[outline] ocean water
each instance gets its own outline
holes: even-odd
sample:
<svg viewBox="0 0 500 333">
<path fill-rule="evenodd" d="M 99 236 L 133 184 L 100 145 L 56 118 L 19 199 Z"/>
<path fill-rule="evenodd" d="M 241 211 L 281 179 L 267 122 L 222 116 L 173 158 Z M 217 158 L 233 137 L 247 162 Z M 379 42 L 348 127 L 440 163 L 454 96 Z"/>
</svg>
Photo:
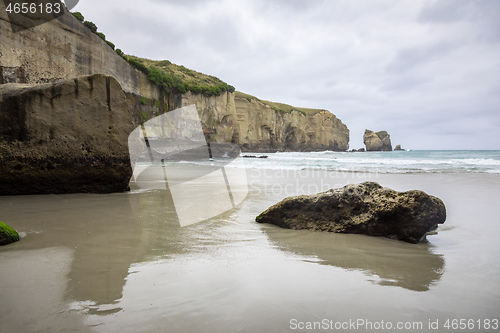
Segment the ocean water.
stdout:
<svg viewBox="0 0 500 333">
<path fill-rule="evenodd" d="M 268 159 L 245 159 L 246 168 L 265 169 L 279 169 L 300 170 L 304 169 L 338 171 L 363 172 L 392 173 L 487 173 L 500 174 L 500 151 L 435 151 L 412 150 L 408 151 L 376 152 L 366 152 L 354 153 L 326 151 L 322 152 L 290 152 L 271 154 L 247 154 L 256 156 L 267 155 Z"/>
<path fill-rule="evenodd" d="M 268 158 L 244 158 L 233 167 L 246 169 L 248 195 L 237 207 L 199 223 L 180 227 L 172 196 L 167 191 L 155 189 L 137 189 L 127 193 L 17 196 L 0 197 L 0 219 L 20 232 L 22 241 L 0 248 L 0 332 L 334 332 L 494 332 L 499 330 L 500 288 L 500 205 L 499 151 L 410 151 L 371 153 L 338 153 L 334 152 L 265 154 Z M 255 217 L 270 206 L 290 195 L 306 194 L 367 180 L 374 181 L 399 191 L 421 189 L 442 199 L 447 209 L 447 221 L 423 243 L 413 244 L 377 237 L 288 230 L 255 222 Z M 179 170 L 189 177 L 192 163 L 178 162 Z M 199 187 L 207 203 L 213 202 L 215 196 L 205 187 Z M 224 160 L 208 160 L 197 163 L 206 166 L 228 165 Z M 206 206 L 194 202 L 193 212 Z"/>
</svg>

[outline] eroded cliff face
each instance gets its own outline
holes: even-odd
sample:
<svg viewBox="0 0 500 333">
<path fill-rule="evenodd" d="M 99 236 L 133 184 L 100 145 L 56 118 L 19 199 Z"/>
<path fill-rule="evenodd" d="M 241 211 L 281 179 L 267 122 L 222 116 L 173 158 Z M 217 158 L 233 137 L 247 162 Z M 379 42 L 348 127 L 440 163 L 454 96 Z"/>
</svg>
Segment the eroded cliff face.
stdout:
<svg viewBox="0 0 500 333">
<path fill-rule="evenodd" d="M 35 85 L 14 84 L 0 85 L 0 194 L 60 193 L 83 192 L 107 192 L 122 191 L 127 188 L 131 173 L 127 142 L 129 133 L 135 128 L 133 116 L 130 112 L 127 96 L 115 79 L 100 74 L 51 84 Z"/>
<path fill-rule="evenodd" d="M 182 95 L 180 107 L 182 107 L 194 104 L 196 105 L 200 118 L 205 136 L 208 142 L 226 142 L 239 143 L 237 135 L 237 121 L 234 93 L 224 92 L 219 96 L 214 96 L 208 97 L 201 94 L 193 94 L 190 92 Z"/>
<path fill-rule="evenodd" d="M 349 135 L 349 129 L 338 118 L 328 111 L 320 111 L 313 115 L 305 115 L 297 110 L 288 113 L 276 111 L 259 101 L 236 97 L 235 101 L 238 125 L 239 142 L 243 150 L 268 152 L 279 151 L 313 151 L 328 150 L 343 151 L 348 149 Z"/>
<path fill-rule="evenodd" d="M 182 106 L 193 104 L 197 106 L 207 140 L 217 142 L 231 142 L 239 144 L 243 151 L 260 152 L 293 151 L 314 151 L 327 150 L 344 151 L 348 149 L 349 137 L 349 129 L 338 118 L 328 111 L 320 111 L 313 115 L 305 115 L 297 110 L 288 113 L 276 111 L 258 100 L 235 97 L 235 93 L 226 93 L 218 97 L 206 97 L 202 95 L 194 95 L 190 93 L 182 95 Z"/>
</svg>

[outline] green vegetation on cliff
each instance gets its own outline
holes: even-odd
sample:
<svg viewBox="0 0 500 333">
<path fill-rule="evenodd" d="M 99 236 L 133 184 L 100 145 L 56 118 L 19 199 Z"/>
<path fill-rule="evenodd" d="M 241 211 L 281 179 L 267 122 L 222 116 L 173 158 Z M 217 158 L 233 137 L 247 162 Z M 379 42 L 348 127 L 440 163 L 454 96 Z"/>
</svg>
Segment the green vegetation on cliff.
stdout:
<svg viewBox="0 0 500 333">
<path fill-rule="evenodd" d="M 296 111 L 306 116 L 311 116 L 326 110 L 322 109 L 317 109 L 307 108 L 295 107 L 287 104 L 274 102 L 258 99 L 257 97 L 237 91 L 236 90 L 235 97 L 244 98 L 250 102 L 253 100 L 258 101 L 268 106 L 276 112 L 291 113 L 292 111 Z"/>
<path fill-rule="evenodd" d="M 97 27 L 96 24 L 90 21 L 86 21 L 84 20 L 84 16 L 79 12 L 71 12 L 71 13 L 74 17 L 80 21 L 95 34 L 105 41 L 114 51 L 115 47 L 114 43 L 111 42 L 107 40 L 106 41 L 106 37 L 103 32 L 99 32 Z"/>
<path fill-rule="evenodd" d="M 89 28 L 93 33 L 97 33 L 98 28 L 97 27 L 93 22 L 89 21 L 85 21 L 83 22 L 85 26 Z"/>
<path fill-rule="evenodd" d="M 183 94 L 190 91 L 194 94 L 202 94 L 206 96 L 219 96 L 224 92 L 234 92 L 235 88 L 216 77 L 200 73 L 180 65 L 174 64 L 167 60 L 158 61 L 146 59 L 130 55 L 125 55 L 122 50 L 116 48 L 116 53 L 121 56 L 133 66 L 140 71 L 147 75 L 148 79 L 158 85 L 166 89 L 170 89 Z M 115 44 L 107 40 L 105 34 L 98 31 L 98 27 L 92 22 L 88 21 L 84 21 L 84 16 L 79 12 L 73 12 L 72 15 L 80 21 L 95 34 L 103 40 L 115 51 Z"/>
<path fill-rule="evenodd" d="M 72 12 L 72 15 L 79 20 L 79 21 L 84 22 L 84 16 L 79 12 Z"/>
<path fill-rule="evenodd" d="M 380 131 L 375 133 L 378 137 L 382 139 L 384 137 L 390 136 L 389 135 L 387 131 Z"/>
<path fill-rule="evenodd" d="M 181 93 L 186 93 L 188 90 L 195 94 L 203 94 L 207 96 L 219 96 L 223 92 L 235 92 L 234 86 L 229 85 L 216 77 L 204 74 L 187 68 L 181 65 L 174 64 L 167 60 L 158 61 L 146 59 L 134 56 L 128 55 L 123 57 L 135 67 L 139 70 L 145 73 L 152 82 L 167 89 L 169 88 Z"/>
</svg>

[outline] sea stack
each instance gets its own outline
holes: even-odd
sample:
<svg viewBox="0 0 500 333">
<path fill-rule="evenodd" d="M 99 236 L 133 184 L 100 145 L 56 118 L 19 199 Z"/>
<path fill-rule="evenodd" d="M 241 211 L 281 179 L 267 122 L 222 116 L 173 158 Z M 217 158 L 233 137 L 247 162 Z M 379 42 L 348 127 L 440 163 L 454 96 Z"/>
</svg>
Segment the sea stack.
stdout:
<svg viewBox="0 0 500 333">
<path fill-rule="evenodd" d="M 374 132 L 370 130 L 366 129 L 363 137 L 363 141 L 366 147 L 366 151 L 392 151 L 392 146 L 389 134 L 385 131 Z"/>
</svg>

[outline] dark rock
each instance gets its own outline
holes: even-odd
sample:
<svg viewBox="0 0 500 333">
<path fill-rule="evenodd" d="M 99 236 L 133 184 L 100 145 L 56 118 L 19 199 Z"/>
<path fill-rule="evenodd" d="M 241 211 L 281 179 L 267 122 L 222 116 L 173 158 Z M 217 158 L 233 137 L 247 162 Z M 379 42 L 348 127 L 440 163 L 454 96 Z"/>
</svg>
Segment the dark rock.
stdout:
<svg viewBox="0 0 500 333">
<path fill-rule="evenodd" d="M 6 245 L 14 242 L 19 241 L 20 238 L 19 235 L 14 229 L 2 222 L 0 222 L 0 246 Z"/>
<path fill-rule="evenodd" d="M 262 155 L 258 156 L 254 155 L 244 155 L 241 157 L 246 158 L 262 158 L 260 159 L 268 158 L 268 156 L 266 155 Z"/>
<path fill-rule="evenodd" d="M 351 184 L 339 189 L 333 189 L 314 195 L 305 195 L 287 198 L 268 209 L 257 217 L 256 221 L 260 223 L 269 223 L 289 229 L 304 229 L 342 233 L 352 233 L 387 237 L 413 243 L 417 243 L 425 237 L 426 233 L 436 228 L 438 224 L 444 223 L 446 216 L 445 206 L 439 198 L 429 195 L 422 191 L 416 190 L 400 192 L 385 188 L 374 182 L 365 182 L 357 185 Z"/>
<path fill-rule="evenodd" d="M 114 78 L 97 74 L 95 75 L 43 85 L 10 84 L 0 85 L 0 195 L 40 194 L 86 192 L 104 193 L 126 191 L 132 173 L 128 149 L 128 136 L 134 128 L 134 120 L 130 107 L 135 107 Z"/>
<path fill-rule="evenodd" d="M 394 149 L 394 151 L 405 151 L 405 149 L 403 149 L 402 150 L 401 145 L 398 144 Z"/>
</svg>

